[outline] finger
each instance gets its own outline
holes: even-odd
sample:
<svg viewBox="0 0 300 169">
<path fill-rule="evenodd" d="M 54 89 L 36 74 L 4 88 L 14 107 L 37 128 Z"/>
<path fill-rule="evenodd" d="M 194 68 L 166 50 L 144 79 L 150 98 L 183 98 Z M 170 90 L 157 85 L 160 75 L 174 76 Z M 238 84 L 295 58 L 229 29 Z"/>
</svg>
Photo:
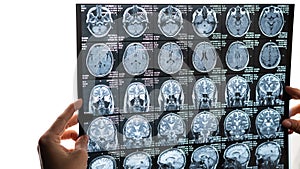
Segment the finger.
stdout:
<svg viewBox="0 0 300 169">
<path fill-rule="evenodd" d="M 61 137 L 62 140 L 71 139 L 75 141 L 76 141 L 78 137 L 78 133 L 76 131 L 72 130 L 68 130 L 64 132 Z"/>
<path fill-rule="evenodd" d="M 296 88 L 293 88 L 289 86 L 286 86 L 285 88 L 286 92 L 290 95 L 292 99 L 300 99 L 300 90 Z"/>
<path fill-rule="evenodd" d="M 68 122 L 67 126 L 66 124 L 66 129 L 75 125 L 78 123 L 78 114 L 74 114 Z"/>
<path fill-rule="evenodd" d="M 66 125 L 72 116 L 75 111 L 79 109 L 82 105 L 82 99 L 78 99 L 78 100 L 68 106 L 64 112 L 60 115 L 48 130 L 49 132 L 59 136 L 62 134 L 65 129 Z"/>
<path fill-rule="evenodd" d="M 291 130 L 292 130 L 297 133 L 300 133 L 300 121 L 299 121 L 292 119 L 285 119 L 282 123 L 283 126 Z"/>
<path fill-rule="evenodd" d="M 300 104 L 297 105 L 291 108 L 290 112 L 290 116 L 293 116 L 299 113 L 300 113 Z"/>
<path fill-rule="evenodd" d="M 84 149 L 82 150 L 87 150 L 88 138 L 88 136 L 87 135 L 83 135 L 81 136 L 76 140 L 75 145 L 75 150 L 79 150 Z"/>
</svg>

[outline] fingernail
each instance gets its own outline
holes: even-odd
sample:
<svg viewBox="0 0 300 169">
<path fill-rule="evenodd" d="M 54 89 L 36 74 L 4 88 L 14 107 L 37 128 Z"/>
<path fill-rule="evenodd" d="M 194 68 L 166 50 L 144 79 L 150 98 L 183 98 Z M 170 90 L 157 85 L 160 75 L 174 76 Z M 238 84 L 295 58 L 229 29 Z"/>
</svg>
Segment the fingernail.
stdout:
<svg viewBox="0 0 300 169">
<path fill-rule="evenodd" d="M 284 120 L 282 123 L 283 126 L 287 128 L 290 128 L 292 125 L 290 121 L 288 120 Z"/>
<path fill-rule="evenodd" d="M 74 106 L 75 110 L 79 110 L 81 108 L 82 104 L 82 99 L 79 99 L 74 102 Z"/>
</svg>

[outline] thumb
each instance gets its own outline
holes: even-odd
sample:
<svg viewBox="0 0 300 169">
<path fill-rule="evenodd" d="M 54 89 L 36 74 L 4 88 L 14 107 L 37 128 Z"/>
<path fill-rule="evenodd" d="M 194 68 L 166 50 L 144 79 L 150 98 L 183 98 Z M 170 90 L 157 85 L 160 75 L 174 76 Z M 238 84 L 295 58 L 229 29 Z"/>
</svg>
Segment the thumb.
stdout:
<svg viewBox="0 0 300 169">
<path fill-rule="evenodd" d="M 292 130 L 297 133 L 300 133 L 300 121 L 299 121 L 292 119 L 285 119 L 282 123 L 283 126 L 287 128 Z"/>
<path fill-rule="evenodd" d="M 88 138 L 88 136 L 87 135 L 83 135 L 81 136 L 76 140 L 75 145 L 75 150 L 87 150 Z"/>
</svg>

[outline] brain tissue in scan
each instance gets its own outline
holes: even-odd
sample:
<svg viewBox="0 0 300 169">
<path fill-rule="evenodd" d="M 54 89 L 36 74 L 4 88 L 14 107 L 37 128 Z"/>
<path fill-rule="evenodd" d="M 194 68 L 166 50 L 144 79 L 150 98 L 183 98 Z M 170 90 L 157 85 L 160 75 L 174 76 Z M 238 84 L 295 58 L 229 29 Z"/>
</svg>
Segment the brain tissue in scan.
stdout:
<svg viewBox="0 0 300 169">
<path fill-rule="evenodd" d="M 180 46 L 173 42 L 167 42 L 162 46 L 158 55 L 158 64 L 160 69 L 164 72 L 168 74 L 173 74 L 178 72 L 181 68 L 183 64 L 183 54 L 181 50 Z"/>
<path fill-rule="evenodd" d="M 111 13 L 109 9 L 100 5 L 96 5 L 96 7 L 94 7 L 90 8 L 87 14 L 87 20 L 86 18 L 87 27 L 90 33 L 97 38 L 106 36 L 112 28 L 113 19 L 112 18 Z"/>
<path fill-rule="evenodd" d="M 261 50 L 259 57 L 259 61 L 262 67 L 266 69 L 272 69 L 276 68 L 279 64 L 281 60 L 281 56 L 279 48 L 276 43 L 272 42 L 266 42 L 268 43 L 264 44 Z"/>
<path fill-rule="evenodd" d="M 218 22 L 217 19 L 216 12 L 212 9 L 205 6 L 201 7 L 203 8 L 199 8 L 193 13 L 192 20 L 192 25 L 194 30 L 198 36 L 203 37 L 208 37 L 216 30 Z"/>
<path fill-rule="evenodd" d="M 172 148 L 164 151 L 158 156 L 158 160 L 157 162 L 159 166 L 159 169 L 182 169 L 185 167 L 186 163 L 186 157 L 184 153 L 181 149 L 176 148 Z"/>
<path fill-rule="evenodd" d="M 109 87 L 101 84 L 99 85 L 94 86 L 90 93 L 89 104 L 89 112 L 93 114 L 95 116 L 113 114 L 114 112 L 114 102 L 113 95 Z"/>
<path fill-rule="evenodd" d="M 152 163 L 152 161 L 150 155 L 148 153 L 140 151 L 138 151 L 130 154 L 125 157 L 123 165 L 124 169 L 151 169 Z"/>
<path fill-rule="evenodd" d="M 145 31 L 147 30 L 149 22 L 147 15 L 147 13 L 145 9 L 136 5 L 131 6 L 133 7 L 128 7 L 125 11 L 123 15 L 123 27 L 130 37 L 139 37 L 144 34 Z"/>
<path fill-rule="evenodd" d="M 223 169 L 246 169 L 248 164 L 250 160 L 250 152 L 249 148 L 246 144 L 240 143 L 236 143 L 227 147 L 225 150 L 223 157 L 225 161 L 223 165 Z"/>
<path fill-rule="evenodd" d="M 226 53 L 226 63 L 229 68 L 234 71 L 240 71 L 246 68 L 248 64 L 249 60 L 249 54 L 248 50 L 246 46 L 243 42 L 238 41 L 230 44 Z"/>
<path fill-rule="evenodd" d="M 213 81 L 211 79 L 204 77 L 205 78 L 198 79 L 195 84 L 193 88 L 192 96 L 193 104 L 196 109 L 208 109 L 213 107 L 217 101 L 217 97 L 218 93 L 217 92 L 217 88 Z"/>
<path fill-rule="evenodd" d="M 237 75 L 233 77 L 227 82 L 225 96 L 226 103 L 228 107 L 237 107 L 246 106 L 248 101 L 249 101 L 250 95 L 250 88 L 247 82 L 243 77 Z"/>
<path fill-rule="evenodd" d="M 217 150 L 213 146 L 209 145 L 205 145 L 200 147 L 199 147 L 193 151 L 191 158 L 191 160 L 190 169 L 216 169 L 217 165 L 219 161 L 219 154 Z"/>
<path fill-rule="evenodd" d="M 259 18 L 259 27 L 261 31 L 265 36 L 269 37 L 273 37 L 279 34 L 281 31 L 284 25 L 284 17 L 282 11 L 279 7 L 271 6 L 263 8 L 263 9 Z"/>
<path fill-rule="evenodd" d="M 276 110 L 269 108 L 263 110 L 257 115 L 255 123 L 257 132 L 260 136 L 262 138 L 275 138 L 280 126 L 281 115 L 280 117 L 280 115 Z"/>
<path fill-rule="evenodd" d="M 143 83 L 139 82 L 132 82 L 127 88 L 124 99 L 124 113 L 130 113 L 147 112 L 149 111 L 150 101 L 149 95 L 148 91 L 146 87 Z"/>
<path fill-rule="evenodd" d="M 210 72 L 215 66 L 217 62 L 218 54 L 215 49 L 215 48 L 211 43 L 207 42 L 201 42 L 197 44 L 194 50 L 192 57 L 192 62 L 194 67 L 198 72 L 205 73 Z"/>
<path fill-rule="evenodd" d="M 100 156 L 94 159 L 90 162 L 89 167 L 88 169 L 116 169 L 116 162 L 114 158 L 110 156 L 106 155 L 102 155 L 104 156 Z"/>
<path fill-rule="evenodd" d="M 229 34 L 235 37 L 241 37 L 245 35 L 248 32 L 251 22 L 249 13 L 247 9 L 243 7 L 237 6 L 238 7 L 234 7 L 230 8 L 227 14 L 225 24 Z"/>
<path fill-rule="evenodd" d="M 281 157 L 281 149 L 278 143 L 271 141 L 260 144 L 255 151 L 256 161 L 256 163 L 258 167 L 258 169 L 273 169 L 277 168 Z"/>
<path fill-rule="evenodd" d="M 167 37 L 173 37 L 175 36 L 179 33 L 183 26 L 183 19 L 181 11 L 177 8 L 171 5 L 168 6 L 161 9 L 158 15 L 158 21 L 157 21 L 159 29 L 160 29 L 161 33 Z"/>
<path fill-rule="evenodd" d="M 227 115 L 224 121 L 224 128 L 225 134 L 228 138 L 230 140 L 241 140 L 245 139 L 245 134 L 247 134 L 250 128 L 251 124 L 249 116 L 243 111 L 241 110 L 233 110 Z"/>
</svg>

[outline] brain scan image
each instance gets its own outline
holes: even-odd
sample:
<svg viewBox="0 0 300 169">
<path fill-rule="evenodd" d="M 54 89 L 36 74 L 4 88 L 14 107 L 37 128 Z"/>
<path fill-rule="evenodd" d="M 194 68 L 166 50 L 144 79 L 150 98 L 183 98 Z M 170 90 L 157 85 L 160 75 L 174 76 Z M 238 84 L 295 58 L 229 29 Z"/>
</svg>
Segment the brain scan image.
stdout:
<svg viewBox="0 0 300 169">
<path fill-rule="evenodd" d="M 112 18 L 111 13 L 109 9 L 100 5 L 96 5 L 96 7 L 94 7 L 90 8 L 87 14 L 87 20 L 86 18 L 87 28 L 93 36 L 97 37 L 97 38 L 106 36 L 112 28 L 113 19 Z"/>
<path fill-rule="evenodd" d="M 158 160 L 157 162 L 159 166 L 159 169 L 182 169 L 185 167 L 186 161 L 186 157 L 184 153 L 181 149 L 175 148 L 171 148 L 173 149 L 168 149 L 164 151 L 158 156 Z"/>
<path fill-rule="evenodd" d="M 229 140 L 241 140 L 245 139 L 245 134 L 247 134 L 250 128 L 251 124 L 249 116 L 244 112 L 241 110 L 233 110 L 233 111 L 229 113 L 226 117 L 224 121 L 224 129 L 225 133 Z"/>
<path fill-rule="evenodd" d="M 226 53 L 226 63 L 229 68 L 234 71 L 240 71 L 246 68 L 248 64 L 249 60 L 249 53 L 247 48 L 243 42 L 238 41 L 230 44 Z"/>
<path fill-rule="evenodd" d="M 192 62 L 195 69 L 199 72 L 205 73 L 209 72 L 215 67 L 217 60 L 218 55 L 213 45 L 208 42 L 201 42 L 197 44 L 194 50 L 194 52 L 192 56 Z"/>
<path fill-rule="evenodd" d="M 89 71 L 93 76 L 98 77 L 103 77 L 109 74 L 111 71 L 113 67 L 113 64 L 114 60 L 113 55 L 109 47 L 106 45 L 102 43 L 99 43 L 95 44 L 89 49 L 86 60 L 86 65 Z"/>
<path fill-rule="evenodd" d="M 163 35 L 164 35 L 167 37 L 173 37 L 177 35 L 179 33 L 183 26 L 183 19 L 181 11 L 177 8 L 171 5 L 161 9 L 158 15 L 158 22 L 157 20 L 158 26 L 159 28 Z"/>
<path fill-rule="evenodd" d="M 147 88 L 146 87 L 143 83 L 137 82 L 133 82 L 128 86 L 125 94 L 124 103 L 124 113 L 130 113 L 145 112 L 149 112 L 150 100 Z"/>
<path fill-rule="evenodd" d="M 250 90 L 249 86 L 247 82 L 243 77 L 237 75 L 233 77 L 227 82 L 225 94 L 226 102 L 227 106 L 232 107 L 237 107 L 246 106 L 248 101 L 249 101 L 250 95 Z"/>
<path fill-rule="evenodd" d="M 131 148 L 135 148 L 146 147 L 150 146 L 152 141 L 152 129 L 149 123 L 146 118 L 140 115 L 133 115 L 135 116 L 131 116 L 126 122 L 123 129 L 123 139 L 125 146 L 127 149 Z"/>
<path fill-rule="evenodd" d="M 161 70 L 166 73 L 169 74 L 173 74 L 178 72 L 181 68 L 183 64 L 183 54 L 180 48 L 176 43 L 172 42 L 167 42 L 162 46 L 158 55 L 158 64 Z"/>
<path fill-rule="evenodd" d="M 149 56 L 147 51 L 145 47 L 140 43 L 132 43 L 127 46 L 123 55 L 123 60 L 122 60 L 124 68 L 125 68 L 126 72 L 130 74 L 131 75 L 140 75 L 145 72 L 148 67 L 149 63 Z"/>
<path fill-rule="evenodd" d="M 178 110 L 182 109 L 182 106 L 184 102 L 184 95 L 183 90 L 181 85 L 178 81 L 174 80 L 166 80 L 162 85 L 159 92 L 158 101 L 161 110 L 166 111 L 171 111 Z"/>
<path fill-rule="evenodd" d="M 197 114 L 194 118 L 191 125 L 191 129 L 193 136 L 195 139 L 195 143 L 207 143 L 212 141 L 214 139 L 211 137 L 215 136 L 218 131 L 219 127 L 219 122 L 216 116 L 213 114 L 207 111 L 203 111 L 203 112 Z"/>
<path fill-rule="evenodd" d="M 89 169 L 116 169 L 116 162 L 114 158 L 110 156 L 106 155 L 102 155 L 104 156 L 100 156 L 94 159 L 90 162 Z"/>
<path fill-rule="evenodd" d="M 94 86 L 90 93 L 89 102 L 89 112 L 91 113 L 95 116 L 113 114 L 114 112 L 114 102 L 113 95 L 109 87 L 101 84 L 99 85 Z"/>
<path fill-rule="evenodd" d="M 158 136 L 161 145 L 169 145 L 176 144 L 178 143 L 180 138 L 182 138 L 186 136 L 186 127 L 185 123 L 182 118 L 178 115 L 174 113 L 170 113 L 162 117 L 162 119 L 160 120 L 157 128 L 158 132 Z"/>
<path fill-rule="evenodd" d="M 282 11 L 279 7 L 271 6 L 267 7 L 266 7 L 263 9 L 259 18 L 259 27 L 261 31 L 265 36 L 269 37 L 273 37 L 279 34 L 281 31 L 284 25 L 284 17 Z"/>
<path fill-rule="evenodd" d="M 198 148 L 194 150 L 192 154 L 191 161 L 190 169 L 216 169 L 219 159 L 219 154 L 217 150 L 213 146 L 209 145 L 205 145 L 205 146 L 198 147 Z"/>
<path fill-rule="evenodd" d="M 270 142 L 266 142 L 259 145 L 256 150 L 255 154 L 256 158 L 256 163 L 258 167 L 258 169 L 264 169 L 277 168 L 279 162 L 281 157 L 281 149 L 279 145 L 275 142 L 271 141 Z"/>
<path fill-rule="evenodd" d="M 246 144 L 240 143 L 236 143 L 227 147 L 224 153 L 223 157 L 225 161 L 223 165 L 223 168 L 226 169 L 246 169 L 248 164 L 250 160 L 250 152 L 249 148 Z"/>
<path fill-rule="evenodd" d="M 91 150 L 91 152 L 96 151 L 103 151 L 114 150 L 116 149 L 118 144 L 117 134 L 117 130 L 112 120 L 106 117 L 99 117 L 95 119 L 90 123 L 90 124 L 87 131 L 87 135 L 88 135 L 90 140 L 89 143 L 89 150 Z"/>
<path fill-rule="evenodd" d="M 205 77 L 196 81 L 195 86 L 194 84 L 192 96 L 194 107 L 197 109 L 208 109 L 213 107 L 217 101 L 217 97 L 218 93 L 217 92 L 217 88 L 213 81 L 210 79 Z"/>
<path fill-rule="evenodd" d="M 280 103 L 281 101 L 279 98 L 280 94 L 281 96 L 283 92 L 283 87 L 278 77 L 272 74 L 267 74 L 263 76 L 259 79 L 259 80 L 256 87 L 256 101 L 257 101 L 259 105 L 275 105 Z"/>
<path fill-rule="evenodd" d="M 123 15 L 123 27 L 130 37 L 139 37 L 144 34 L 144 33 L 148 27 L 149 21 L 148 19 L 146 10 L 141 7 L 137 6 L 138 5 L 133 5 L 133 6 L 126 9 Z"/>
<path fill-rule="evenodd" d="M 137 151 L 139 152 L 134 152 L 128 155 L 124 160 L 124 161 L 123 165 L 124 169 L 151 169 L 152 163 L 152 162 L 151 158 L 149 154 L 145 152 L 141 152 Z"/>
<path fill-rule="evenodd" d="M 257 132 L 261 137 L 262 138 L 275 138 L 276 136 L 276 132 L 278 132 L 280 125 L 281 116 L 280 115 L 276 110 L 269 108 L 262 110 L 258 115 L 257 115 L 255 123 Z"/>
<path fill-rule="evenodd" d="M 198 36 L 203 37 L 208 37 L 214 32 L 216 28 L 218 23 L 216 15 L 216 12 L 212 9 L 205 6 L 203 6 L 203 7 L 196 10 L 195 11 L 193 14 L 192 19 L 192 25 L 194 30 Z"/>
<path fill-rule="evenodd" d="M 272 69 L 276 68 L 279 64 L 281 60 L 281 56 L 279 48 L 276 43 L 272 42 L 265 43 L 261 50 L 259 57 L 259 61 L 262 67 L 266 69 Z"/>
<path fill-rule="evenodd" d="M 251 22 L 249 13 L 247 9 L 243 7 L 237 6 L 238 7 L 234 7 L 230 8 L 227 14 L 225 24 L 229 34 L 235 37 L 241 37 L 245 35 L 248 32 Z"/>
</svg>

